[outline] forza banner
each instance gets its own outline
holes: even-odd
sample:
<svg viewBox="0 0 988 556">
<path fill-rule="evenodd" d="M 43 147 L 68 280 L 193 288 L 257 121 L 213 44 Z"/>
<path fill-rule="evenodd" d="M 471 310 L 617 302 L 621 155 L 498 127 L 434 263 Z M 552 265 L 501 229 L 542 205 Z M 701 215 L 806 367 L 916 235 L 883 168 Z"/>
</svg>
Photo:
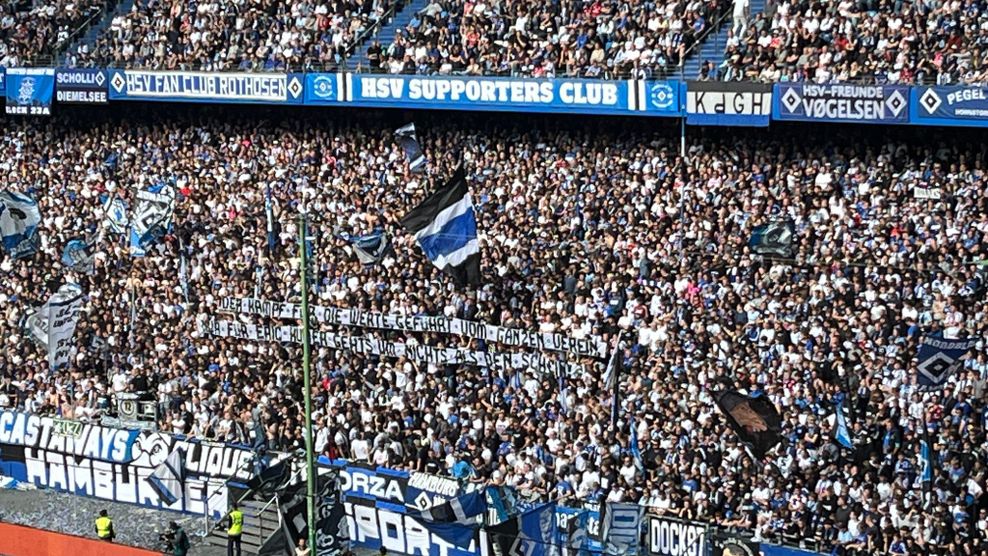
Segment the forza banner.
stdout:
<svg viewBox="0 0 988 556">
<path fill-rule="evenodd" d="M 774 96 L 773 119 L 783 121 L 812 121 L 835 122 L 880 123 L 909 123 L 909 88 L 905 86 L 880 85 L 827 84 L 777 83 L 775 87 Z"/>
</svg>

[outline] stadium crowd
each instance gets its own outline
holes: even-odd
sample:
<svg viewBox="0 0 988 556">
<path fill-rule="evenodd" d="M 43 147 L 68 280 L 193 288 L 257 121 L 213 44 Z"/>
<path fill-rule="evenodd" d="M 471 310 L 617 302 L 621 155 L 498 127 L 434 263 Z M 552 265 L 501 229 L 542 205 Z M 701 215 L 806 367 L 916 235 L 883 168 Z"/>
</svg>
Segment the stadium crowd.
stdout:
<svg viewBox="0 0 988 556">
<path fill-rule="evenodd" d="M 717 67 L 705 67 L 703 78 L 729 80 L 836 82 L 931 84 L 985 83 L 988 79 L 988 11 L 984 2 L 979 0 L 965 2 L 937 0 L 910 2 L 876 0 L 817 3 L 798 0 L 782 0 L 766 3 L 766 9 L 745 21 L 734 21 L 723 62 Z"/>
<path fill-rule="evenodd" d="M 393 137 L 394 121 L 243 115 L 212 106 L 155 116 L 136 112 L 43 121 L 8 120 L 0 137 L 0 188 L 32 193 L 42 206 L 41 251 L 31 260 L 0 261 L 0 407 L 92 420 L 112 411 L 115 392 L 145 393 L 158 401 L 162 430 L 289 451 L 302 446 L 299 346 L 204 336 L 195 323 L 227 295 L 298 301 L 297 216 L 301 202 L 313 216 L 313 303 L 412 315 L 447 315 L 578 337 L 622 338 L 619 426 L 608 424 L 612 394 L 601 381 L 606 360 L 582 359 L 589 373 L 562 381 L 524 369 L 493 372 L 470 366 L 442 367 L 313 348 L 316 444 L 319 454 L 512 486 L 532 500 L 565 494 L 580 500 L 638 501 L 652 512 L 746 530 L 763 540 L 807 540 L 844 554 L 980 554 L 988 537 L 985 385 L 988 373 L 984 292 L 971 292 L 976 260 L 984 260 L 988 219 L 984 145 L 956 136 L 931 144 L 929 134 L 811 138 L 788 133 L 691 136 L 685 159 L 678 152 L 678 136 L 665 129 L 581 122 L 580 127 L 501 118 L 496 125 L 475 116 L 422 118 L 418 123 L 431 174 L 413 175 Z M 462 159 L 479 217 L 484 286 L 458 290 L 430 264 L 396 222 Z M 180 192 L 172 231 L 143 258 L 131 258 L 121 236 L 108 234 L 99 247 L 94 275 L 66 273 L 58 261 L 65 241 L 96 230 L 104 216 L 99 194 L 111 192 L 131 201 L 133 190 L 171 179 Z M 78 280 L 88 295 L 70 368 L 52 371 L 18 324 L 27 307 L 41 305 L 63 280 Z M 760 464 L 748 457 L 711 398 L 722 382 L 767 396 L 783 413 L 785 441 Z M 971 357 L 941 392 L 918 391 L 914 359 L 921 334 L 938 329 L 948 337 L 980 337 Z M 762 259 L 747 247 L 752 227 L 781 216 L 795 219 L 797 256 L 791 261 Z M 378 265 L 362 266 L 344 237 L 378 228 L 389 233 L 395 251 Z M 503 351 L 522 349 L 443 335 L 338 328 L 405 341 Z M 840 449 L 833 440 L 835 400 L 845 396 L 854 449 Z M 932 440 L 934 479 L 923 484 L 918 445 L 925 426 Z M 267 252 L 264 196 L 270 185 L 278 228 L 275 250 Z M 631 454 L 631 417 L 639 439 L 643 469 Z"/>
<path fill-rule="evenodd" d="M 339 63 L 363 34 L 387 13 L 397 2 L 389 0 L 336 0 L 332 2 L 307 1 L 286 3 L 273 0 L 251 0 L 244 2 L 166 2 L 158 0 L 138 0 L 131 11 L 116 16 L 94 44 L 83 44 L 70 54 L 71 64 L 79 66 L 120 67 L 171 70 L 227 71 L 232 70 L 256 71 L 328 69 Z"/>
<path fill-rule="evenodd" d="M 727 0 L 646 2 L 635 5 L 609 0 L 534 3 L 518 0 L 496 3 L 470 2 L 459 0 L 433 0 L 399 31 L 386 49 L 375 43 L 369 47 L 368 56 L 372 69 L 392 73 L 494 75 L 541 77 L 623 77 L 631 75 L 650 77 L 677 66 L 687 51 L 710 29 L 716 18 L 724 13 L 729 5 Z"/>
<path fill-rule="evenodd" d="M 50 60 L 43 60 L 43 56 L 52 56 L 67 45 L 68 39 L 91 19 L 103 12 L 108 6 L 108 0 L 55 0 L 42 2 L 17 1 L 5 2 L 0 7 L 0 67 L 15 67 L 32 63 L 39 59 L 50 64 Z"/>
</svg>

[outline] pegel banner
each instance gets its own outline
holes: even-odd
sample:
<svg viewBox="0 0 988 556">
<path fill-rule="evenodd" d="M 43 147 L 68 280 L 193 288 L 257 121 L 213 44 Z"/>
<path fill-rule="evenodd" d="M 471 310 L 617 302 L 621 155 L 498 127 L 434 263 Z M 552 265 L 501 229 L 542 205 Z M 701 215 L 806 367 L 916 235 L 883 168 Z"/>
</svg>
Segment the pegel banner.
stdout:
<svg viewBox="0 0 988 556">
<path fill-rule="evenodd" d="M 909 123 L 909 88 L 905 86 L 884 85 L 822 84 L 780 83 L 775 85 L 773 113 L 773 120 L 792 121 L 856 122 L 863 123 Z"/>
<path fill-rule="evenodd" d="M 772 108 L 772 88 L 771 84 L 724 82 L 687 82 L 686 87 L 686 111 L 687 123 L 691 125 L 734 126 L 749 126 L 764 127 L 769 125 Z"/>
<path fill-rule="evenodd" d="M 54 91 L 54 82 L 55 70 L 51 68 L 7 68 L 5 80 L 6 114 L 29 115 L 50 115 L 52 99 Z"/>
<path fill-rule="evenodd" d="M 60 103 L 85 104 L 108 104 L 106 74 L 104 69 L 76 69 L 58 68 L 55 75 L 56 91 L 56 100 Z"/>
<path fill-rule="evenodd" d="M 5 76 L 5 68 L 0 68 L 0 96 L 5 96 L 5 92 L 6 88 L 5 85 L 6 81 Z"/>
<path fill-rule="evenodd" d="M 911 120 L 914 124 L 980 127 L 988 126 L 988 87 L 980 86 L 950 86 L 946 87 L 912 87 Z"/>
<path fill-rule="evenodd" d="M 499 111 L 597 114 L 636 114 L 666 116 L 677 116 L 679 112 L 679 92 L 677 83 L 639 81 L 612 81 L 569 79 L 524 79 L 492 77 L 371 75 L 337 73 L 337 74 L 306 74 L 305 105 L 332 105 L 349 104 L 361 106 Z"/>
<path fill-rule="evenodd" d="M 245 73 L 164 71 L 115 70 L 109 70 L 109 100 L 144 100 L 174 102 L 198 102 L 278 104 L 301 104 L 303 95 L 303 74 L 262 73 Z"/>
</svg>

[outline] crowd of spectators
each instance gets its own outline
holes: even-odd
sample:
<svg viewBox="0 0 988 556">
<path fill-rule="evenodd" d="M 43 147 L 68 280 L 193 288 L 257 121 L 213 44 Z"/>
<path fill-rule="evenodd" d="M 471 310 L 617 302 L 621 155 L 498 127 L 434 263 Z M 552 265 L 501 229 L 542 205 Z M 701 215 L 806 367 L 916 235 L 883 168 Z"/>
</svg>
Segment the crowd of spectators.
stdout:
<svg viewBox="0 0 988 556">
<path fill-rule="evenodd" d="M 67 42 L 73 34 L 106 9 L 108 5 L 108 0 L 56 0 L 41 2 L 18 0 L 1 3 L 0 8 L 0 67 L 14 67 L 24 65 L 37 61 L 51 63 L 50 59 L 44 58 L 52 56 L 67 46 Z"/>
<path fill-rule="evenodd" d="M 94 44 L 83 44 L 70 54 L 70 63 L 80 66 L 136 67 L 161 70 L 252 71 L 327 69 L 339 63 L 367 30 L 388 13 L 397 2 L 390 0 L 349 0 L 285 2 L 274 0 L 244 0 L 229 2 L 215 0 L 195 1 L 137 0 L 130 11 L 116 16 Z"/>
<path fill-rule="evenodd" d="M 701 0 L 649 1 L 634 5 L 612 0 L 536 3 L 517 0 L 490 3 L 458 0 L 433 0 L 403 28 L 396 32 L 393 42 L 384 48 L 375 43 L 369 52 L 371 69 L 396 74 L 437 74 L 502 75 L 540 77 L 651 77 L 678 65 L 686 53 L 711 27 L 715 19 L 730 6 L 726 0 Z"/>
<path fill-rule="evenodd" d="M 988 5 L 982 0 L 953 1 L 937 0 L 910 2 L 887 0 L 846 0 L 820 3 L 801 0 L 773 0 L 766 3 L 766 8 L 743 23 L 736 22 L 732 27 L 723 63 L 718 66 L 705 68 L 702 77 L 706 79 L 775 81 L 848 82 L 946 85 L 988 82 Z"/>
<path fill-rule="evenodd" d="M 316 448 L 320 454 L 399 468 L 464 475 L 471 480 L 511 485 L 529 499 L 565 495 L 584 500 L 638 501 L 651 511 L 749 531 L 761 540 L 800 539 L 856 554 L 980 554 L 986 546 L 988 323 L 983 296 L 970 296 L 976 260 L 984 260 L 988 219 L 985 146 L 955 135 L 940 142 L 910 134 L 810 137 L 779 132 L 690 138 L 684 159 L 676 135 L 663 128 L 556 123 L 461 116 L 417 121 L 430 175 L 412 175 L 391 132 L 400 122 L 348 116 L 347 123 L 302 114 L 241 115 L 212 107 L 172 112 L 164 119 L 133 111 L 79 120 L 66 113 L 50 121 L 6 121 L 0 138 L 0 188 L 30 192 L 42 206 L 41 250 L 32 260 L 0 260 L 0 406 L 79 419 L 97 419 L 113 408 L 113 393 L 147 391 L 159 402 L 161 430 L 290 451 L 302 446 L 300 347 L 205 336 L 195 326 L 225 295 L 299 300 L 295 217 L 302 199 L 313 218 L 313 303 L 412 315 L 446 315 L 574 336 L 625 337 L 618 428 L 608 423 L 612 392 L 601 383 L 605 360 L 580 359 L 591 371 L 564 381 L 534 373 L 427 364 L 313 348 Z M 458 290 L 430 264 L 396 222 L 462 159 L 479 219 L 484 286 Z M 172 231 L 143 258 L 131 258 L 122 237 L 109 233 L 100 246 L 93 276 L 66 273 L 59 262 L 63 243 L 100 226 L 102 192 L 132 198 L 134 189 L 172 179 L 180 193 Z M 78 280 L 87 294 L 69 369 L 48 370 L 44 353 L 18 327 L 26 308 L 39 305 L 65 280 Z M 742 391 L 766 395 L 784 415 L 783 442 L 761 463 L 752 462 L 713 404 L 712 394 L 725 379 Z M 915 355 L 921 334 L 939 330 L 949 337 L 979 337 L 971 356 L 941 392 L 918 391 Z M 791 217 L 797 226 L 794 260 L 766 260 L 749 252 L 751 228 L 776 217 Z M 362 266 L 343 237 L 379 227 L 390 235 L 395 251 L 378 265 Z M 504 351 L 523 349 L 442 335 L 338 328 L 341 333 L 383 335 L 391 340 Z M 839 449 L 832 439 L 835 401 L 845 396 L 854 449 Z M 932 440 L 933 482 L 921 482 L 918 440 L 927 426 Z M 264 194 L 270 185 L 279 228 L 274 252 L 267 247 Z M 637 468 L 631 454 L 629 421 L 634 416 L 644 469 Z M 262 323 L 262 317 L 227 317 Z"/>
</svg>

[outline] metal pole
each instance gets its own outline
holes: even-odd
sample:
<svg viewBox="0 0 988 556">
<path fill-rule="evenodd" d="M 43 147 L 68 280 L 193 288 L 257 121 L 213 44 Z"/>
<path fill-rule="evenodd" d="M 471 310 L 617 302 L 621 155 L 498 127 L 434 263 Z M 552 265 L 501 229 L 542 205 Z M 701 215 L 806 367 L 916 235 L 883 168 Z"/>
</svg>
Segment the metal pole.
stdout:
<svg viewBox="0 0 988 556">
<path fill-rule="evenodd" d="M 306 489 L 308 546 L 312 554 L 315 554 L 315 524 L 316 520 L 315 505 L 315 472 L 313 448 L 311 384 L 310 375 L 310 345 L 307 266 L 306 239 L 307 220 L 304 208 L 299 217 L 299 244 L 301 288 L 301 305 L 303 361 L 304 415 L 306 459 Z"/>
</svg>

